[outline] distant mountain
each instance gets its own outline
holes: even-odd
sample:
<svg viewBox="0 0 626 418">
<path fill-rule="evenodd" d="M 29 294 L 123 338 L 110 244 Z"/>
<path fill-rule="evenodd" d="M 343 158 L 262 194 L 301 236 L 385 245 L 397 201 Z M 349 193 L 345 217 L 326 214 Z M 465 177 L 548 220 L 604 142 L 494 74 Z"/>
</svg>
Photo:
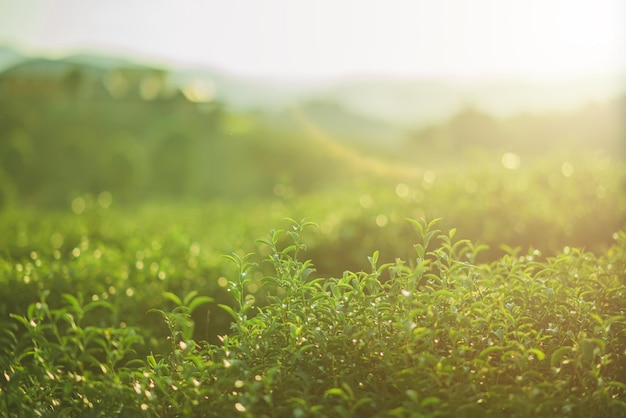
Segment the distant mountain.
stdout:
<svg viewBox="0 0 626 418">
<path fill-rule="evenodd" d="M 0 45 L 0 72 L 7 68 L 11 67 L 20 62 L 26 59 L 26 57 L 19 53 L 15 50 L 7 46 Z"/>
<path fill-rule="evenodd" d="M 467 107 L 475 107 L 499 117 L 506 117 L 521 113 L 539 113 L 564 110 L 572 110 L 592 101 L 605 101 L 626 93 L 626 76 L 614 76 L 610 77 L 584 78 L 551 83 L 537 83 L 514 80 L 480 80 L 472 83 L 466 82 L 445 81 L 376 79 L 341 82 L 315 93 L 317 97 L 334 101 L 344 107 L 367 117 L 372 117 L 403 125 L 417 125 L 430 124 L 443 121 Z"/>
<path fill-rule="evenodd" d="M 176 85 L 184 85 L 197 79 L 209 82 L 214 86 L 217 99 L 232 107 L 261 110 L 267 113 L 279 112 L 289 107 L 314 103 L 336 104 L 339 114 L 408 127 L 444 122 L 465 108 L 474 107 L 498 117 L 508 117 L 523 113 L 538 113 L 573 110 L 592 101 L 603 102 L 626 93 L 626 74 L 603 77 L 592 77 L 558 81 L 554 83 L 499 79 L 485 79 L 472 82 L 446 80 L 375 78 L 369 79 L 346 79 L 338 81 L 310 84 L 284 84 L 239 78 L 207 69 L 173 69 L 170 78 Z"/>
<path fill-rule="evenodd" d="M 28 59 L 24 59 L 9 67 L 4 69 L 3 74 L 18 74 L 31 77 L 54 78 L 60 79 L 67 74 L 77 65 L 63 60 L 54 60 L 46 58 L 32 58 Z M 98 67 L 84 64 L 80 66 L 83 72 L 92 73 L 104 74 L 104 71 Z"/>
<path fill-rule="evenodd" d="M 119 68 L 147 68 L 152 67 L 152 65 L 144 64 L 138 62 L 127 58 L 115 56 L 101 55 L 93 53 L 81 53 L 67 56 L 60 59 L 60 61 L 78 65 L 84 65 L 92 67 L 96 67 L 107 70 Z"/>
<path fill-rule="evenodd" d="M 445 80 L 376 78 L 344 79 L 336 81 L 293 84 L 245 79 L 208 68 L 167 67 L 149 59 L 135 59 L 120 55 L 89 52 L 67 56 L 58 61 L 105 70 L 120 68 L 155 68 L 168 70 L 168 81 L 173 87 L 181 89 L 199 82 L 210 90 L 214 99 L 224 103 L 228 108 L 255 110 L 267 114 L 278 115 L 295 106 L 304 107 L 316 121 L 343 132 L 360 133 L 365 138 L 395 129 L 427 125 L 446 121 L 466 107 L 474 107 L 495 116 L 506 117 L 522 113 L 536 113 L 574 109 L 592 101 L 605 101 L 626 93 L 626 74 L 555 81 L 551 83 L 543 83 L 504 79 L 485 79 L 468 82 Z M 27 58 L 10 48 L 0 46 L 0 71 Z"/>
<path fill-rule="evenodd" d="M 223 102 L 230 107 L 270 111 L 284 109 L 300 97 L 300 90 L 295 89 L 272 83 L 266 83 L 233 77 L 213 70 L 201 68 L 190 69 L 180 68 L 171 69 L 169 80 L 177 87 L 183 87 L 198 81 L 202 81 L 214 87 L 216 99 Z"/>
<path fill-rule="evenodd" d="M 334 101 L 307 101 L 297 105 L 293 110 L 297 113 L 300 123 L 304 122 L 309 126 L 321 131 L 333 138 L 339 138 L 345 142 L 351 142 L 359 145 L 382 146 L 387 146 L 392 143 L 396 144 L 406 140 L 407 131 L 397 125 L 375 116 L 365 116 L 341 105 Z"/>
<path fill-rule="evenodd" d="M 454 86 L 441 82 L 422 80 L 372 79 L 368 80 L 344 81 L 315 93 L 320 97 L 335 101 L 343 107 L 364 116 L 385 120 L 390 123 L 407 125 L 416 122 L 430 122 L 443 120 L 448 118 L 459 110 L 463 104 L 462 96 Z"/>
</svg>

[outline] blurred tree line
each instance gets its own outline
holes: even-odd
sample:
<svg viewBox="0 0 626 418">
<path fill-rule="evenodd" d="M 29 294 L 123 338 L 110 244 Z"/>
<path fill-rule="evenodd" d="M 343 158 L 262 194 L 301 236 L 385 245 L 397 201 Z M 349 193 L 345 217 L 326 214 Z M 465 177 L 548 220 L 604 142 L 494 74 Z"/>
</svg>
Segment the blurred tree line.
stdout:
<svg viewBox="0 0 626 418">
<path fill-rule="evenodd" d="M 626 158 L 626 96 L 622 96 L 606 103 L 589 103 L 578 110 L 544 113 L 540 114 L 526 113 L 507 118 L 497 118 L 472 106 L 468 106 L 459 112 L 445 124 L 439 124 L 413 130 L 410 139 L 411 146 L 414 150 L 427 149 L 433 154 L 448 156 L 467 157 L 477 150 L 486 150 L 499 153 L 513 151 L 522 156 L 532 158 L 546 154 L 563 156 L 582 155 L 591 151 L 601 151 L 618 158 Z M 416 156 L 421 155 L 415 151 Z"/>
<path fill-rule="evenodd" d="M 299 191 L 306 191 L 338 174 L 329 169 L 321 170 L 318 163 L 323 152 L 274 124 L 265 122 L 262 116 L 228 110 L 224 104 L 216 101 L 197 103 L 187 99 L 181 92 L 160 95 L 146 87 L 146 78 L 118 79 L 92 68 L 65 65 L 60 69 L 51 61 L 44 70 L 32 74 L 32 65 L 0 75 L 0 207 L 14 204 L 44 207 L 67 207 L 72 198 L 82 194 L 97 194 L 106 190 L 119 202 L 130 204 L 148 200 L 192 198 L 199 199 L 218 197 L 238 198 L 275 194 L 276 184 Z"/>
<path fill-rule="evenodd" d="M 382 137 L 377 151 L 366 151 L 366 141 L 360 146 L 341 137 L 332 139 L 349 145 L 343 153 L 333 152 L 333 145 L 312 140 L 288 113 L 270 116 L 259 111 L 235 111 L 222 102 L 213 100 L 197 101 L 184 92 L 167 85 L 167 71 L 148 68 L 104 68 L 61 61 L 34 59 L 0 73 L 0 207 L 9 206 L 67 207 L 73 198 L 85 194 L 111 193 L 117 202 L 131 204 L 149 200 L 231 198 L 290 195 L 334 185 L 356 176 L 376 176 L 364 169 L 355 172 L 345 152 L 376 152 L 377 159 L 382 156 L 414 165 L 444 161 L 455 162 L 472 155 L 477 150 L 493 152 L 513 151 L 523 155 L 539 155 L 552 151 L 564 153 L 600 148 L 613 155 L 624 155 L 626 97 L 604 105 L 592 105 L 574 112 L 543 115 L 524 115 L 504 120 L 498 119 L 473 108 L 467 108 L 445 123 L 416 130 L 406 142 L 388 146 Z"/>
</svg>

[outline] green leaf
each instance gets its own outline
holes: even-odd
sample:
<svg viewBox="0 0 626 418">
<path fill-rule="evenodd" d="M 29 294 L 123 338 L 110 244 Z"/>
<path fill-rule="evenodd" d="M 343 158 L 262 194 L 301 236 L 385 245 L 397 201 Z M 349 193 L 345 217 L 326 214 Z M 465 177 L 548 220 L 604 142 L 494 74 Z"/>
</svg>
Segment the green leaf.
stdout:
<svg viewBox="0 0 626 418">
<path fill-rule="evenodd" d="M 62 297 L 77 311 L 81 311 L 80 303 L 76 297 L 70 294 L 63 294 Z"/>
<path fill-rule="evenodd" d="M 189 313 L 193 312 L 198 306 L 208 303 L 212 302 L 215 300 L 213 298 L 206 296 L 199 296 L 192 300 L 190 304 L 188 305 L 189 311 Z"/>
<path fill-rule="evenodd" d="M 414 219 L 408 218 L 405 219 L 412 224 L 415 228 L 421 237 L 423 237 L 423 228 L 422 223 Z"/>
<path fill-rule="evenodd" d="M 302 271 L 301 276 L 303 281 L 306 281 L 311 273 L 315 271 L 315 269 L 311 268 L 306 268 Z"/>
<path fill-rule="evenodd" d="M 368 261 L 369 261 L 371 265 L 373 270 L 377 269 L 376 268 L 376 265 L 378 261 L 379 255 L 379 251 L 377 250 L 376 249 L 372 255 L 373 256 L 368 256 Z"/>
<path fill-rule="evenodd" d="M 424 246 L 420 244 L 415 244 L 414 247 L 420 260 L 423 260 L 424 258 L 424 252 L 425 254 Z"/>
<path fill-rule="evenodd" d="M 238 322 L 240 320 L 239 316 L 230 306 L 223 304 L 218 304 L 218 306 L 230 314 L 233 319 Z"/>
<path fill-rule="evenodd" d="M 433 236 L 437 234 L 440 231 L 434 230 L 436 231 L 431 231 L 426 234 L 424 238 L 424 247 L 427 248 L 428 248 L 429 243 Z"/>
<path fill-rule="evenodd" d="M 441 218 L 435 218 L 429 222 L 428 225 L 427 224 L 429 230 L 436 224 L 443 219 Z"/>
<path fill-rule="evenodd" d="M 565 346 L 559 348 L 555 350 L 551 357 L 550 364 L 551 368 L 555 368 L 560 366 L 562 362 L 563 357 L 566 355 L 571 353 L 573 349 L 569 346 Z"/>
<path fill-rule="evenodd" d="M 102 307 L 107 309 L 112 312 L 114 311 L 114 308 L 112 304 L 106 301 L 100 300 L 98 301 L 94 301 L 89 303 L 83 307 L 83 312 L 87 312 L 92 310 L 98 307 Z"/>
<path fill-rule="evenodd" d="M 183 300 L 183 304 L 186 306 L 188 306 L 190 301 L 198 294 L 198 291 L 196 290 L 192 290 L 184 296 Z"/>
<path fill-rule="evenodd" d="M 147 361 L 151 368 L 152 366 L 152 368 L 156 367 L 157 363 L 155 358 L 154 355 L 151 354 L 147 356 Z"/>
<path fill-rule="evenodd" d="M 432 396 L 431 396 L 424 398 L 420 403 L 420 407 L 424 408 L 433 405 L 437 405 L 441 403 L 441 401 L 439 398 Z"/>
<path fill-rule="evenodd" d="M 298 242 L 299 234 L 297 232 L 291 231 L 287 231 L 287 233 L 291 239 L 295 242 Z"/>
<path fill-rule="evenodd" d="M 345 400 L 349 400 L 349 399 L 348 395 L 340 388 L 335 388 L 337 387 L 326 390 L 324 394 L 324 397 L 332 396 L 336 396 L 340 397 Z"/>
<path fill-rule="evenodd" d="M 412 389 L 409 389 L 405 392 L 407 396 L 408 397 L 414 402 L 417 403 L 419 399 L 419 397 L 416 391 Z"/>
<path fill-rule="evenodd" d="M 26 328 L 34 328 L 32 324 L 23 316 L 12 313 L 9 313 L 9 316 L 14 319 L 18 321 L 23 324 Z"/>
<path fill-rule="evenodd" d="M 287 254 L 295 252 L 297 249 L 297 245 L 296 247 L 295 243 L 284 248 L 282 251 L 283 254 Z"/>
<path fill-rule="evenodd" d="M 372 404 L 373 403 L 373 399 L 369 397 L 365 397 L 358 399 L 351 407 L 351 411 L 356 411 L 360 408 L 366 405 Z"/>
<path fill-rule="evenodd" d="M 541 361 L 545 359 L 545 353 L 541 350 L 537 348 L 532 348 L 527 350 L 526 351 L 526 355 L 534 354 L 537 358 L 537 359 Z"/>
<path fill-rule="evenodd" d="M 348 395 L 350 399 L 354 399 L 354 394 L 351 387 L 345 382 L 342 382 L 342 387 L 344 388 L 344 392 Z"/>
<path fill-rule="evenodd" d="M 493 346 L 482 350 L 479 354 L 478 358 L 482 358 L 490 354 L 510 348 L 510 347 L 497 346 Z"/>
<path fill-rule="evenodd" d="M 296 351 L 296 356 L 297 358 L 301 358 L 305 351 L 309 350 L 315 347 L 315 344 L 306 344 L 299 348 L 297 352 Z"/>
<path fill-rule="evenodd" d="M 223 257 L 230 261 L 234 264 L 238 266 L 240 261 L 240 259 L 239 258 L 232 255 L 229 255 L 225 254 L 221 256 Z M 266 244 L 270 244 L 266 241 L 268 240 L 257 240 L 257 241 Z"/>
<path fill-rule="evenodd" d="M 166 318 L 167 316 L 166 312 L 160 309 L 154 308 L 147 310 L 147 313 L 156 313 L 160 314 L 163 318 Z"/>
<path fill-rule="evenodd" d="M 174 293 L 165 291 L 165 292 L 162 293 L 162 296 L 167 299 L 168 299 L 173 302 L 178 306 L 182 306 L 184 305 L 182 300 L 176 295 Z"/>
<path fill-rule="evenodd" d="M 579 345 L 581 352 L 581 358 L 584 363 L 588 364 L 592 362 L 594 358 L 594 349 L 595 347 L 591 339 L 582 339 L 579 341 Z"/>
<path fill-rule="evenodd" d="M 264 284 L 278 287 L 282 287 L 281 284 L 281 283 L 277 278 L 269 276 L 265 277 L 261 280 Z"/>
<path fill-rule="evenodd" d="M 432 294 L 433 297 L 442 297 L 440 296 L 454 298 L 455 294 L 452 292 L 446 289 L 439 289 Z"/>
</svg>

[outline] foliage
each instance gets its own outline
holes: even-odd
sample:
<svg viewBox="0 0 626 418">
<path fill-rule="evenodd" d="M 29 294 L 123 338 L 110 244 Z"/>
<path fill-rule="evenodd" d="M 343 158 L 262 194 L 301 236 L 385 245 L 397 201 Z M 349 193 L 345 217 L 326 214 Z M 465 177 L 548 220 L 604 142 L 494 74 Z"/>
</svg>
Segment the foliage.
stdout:
<svg viewBox="0 0 626 418">
<path fill-rule="evenodd" d="M 556 155 L 561 158 L 601 151 L 623 162 L 624 146 L 621 118 L 626 100 L 621 98 L 609 103 L 593 105 L 564 114 L 524 115 L 507 119 L 495 119 L 470 107 L 447 121 L 412 134 L 406 128 L 351 115 L 335 105 L 312 102 L 290 110 L 242 111 L 221 102 L 194 103 L 174 88 L 166 88 L 166 73 L 156 69 L 107 69 L 58 61 L 34 60 L 0 74 L 0 208 L 15 207 L 63 208 L 74 198 L 87 194 L 111 193 L 117 201 L 132 204 L 156 200 L 205 202 L 216 197 L 238 198 L 272 196 L 275 191 L 305 193 L 323 190 L 341 183 L 351 186 L 354 178 L 382 171 L 403 172 L 395 165 L 435 169 L 446 164 L 464 165 L 479 153 L 498 158 L 505 152 L 517 153 L 526 162 L 545 155 Z M 164 84 L 159 94 L 147 94 L 146 86 L 161 78 Z M 124 95 L 116 93 L 113 80 L 119 77 Z"/>
<path fill-rule="evenodd" d="M 541 417 L 626 416 L 626 319 L 623 302 L 626 290 L 626 175 L 621 132 L 616 125 L 625 100 L 561 115 L 527 115 L 499 121 L 470 108 L 444 124 L 417 132 L 411 141 L 380 145 L 361 136 L 378 138 L 380 123 L 362 120 L 352 127 L 335 108 L 302 108 L 279 114 L 237 111 L 222 103 L 194 103 L 174 91 L 150 92 L 142 77 L 153 82 L 165 74 L 145 69 L 125 69 L 133 86 L 113 82 L 123 73 L 82 66 L 62 67 L 40 80 L 0 74 L 0 289 L 0 416 L 230 416 Z M 253 241 L 286 218 L 316 220 L 318 224 L 288 220 L 289 226 Z M 335 127 L 342 137 L 334 137 L 321 127 Z"/>
<path fill-rule="evenodd" d="M 346 271 L 338 277 L 317 277 L 312 261 L 301 261 L 307 246 L 302 232 L 313 224 L 290 221 L 290 229 L 272 231 L 260 243 L 258 263 L 254 254 L 227 256 L 236 273 L 227 286 L 233 298 L 221 306 L 232 318 L 231 330 L 217 344 L 194 339 L 192 313 L 213 300 L 192 290 L 183 297 L 164 292 L 163 303 L 174 303 L 173 310 L 155 308 L 168 327 L 168 349 L 159 354 L 138 354 L 135 350 L 143 341 L 135 326 L 118 327 L 114 322 L 116 304 L 64 294 L 56 307 L 51 305 L 47 291 L 22 314 L 11 314 L 3 329 L 0 411 L 20 415 L 98 416 L 115 414 L 157 416 L 484 416 L 541 417 L 626 416 L 626 316 L 623 303 L 626 291 L 626 233 L 615 233 L 613 247 L 599 255 L 572 248 L 556 256 L 540 259 L 536 250 L 508 249 L 503 257 L 483 264 L 475 261 L 485 247 L 457 237 L 455 228 L 444 233 L 434 227 L 438 221 L 408 221 L 417 236 L 412 257 L 381 264 L 378 251 L 371 254 L 367 271 Z M 257 272 L 263 272 L 263 291 L 255 295 L 247 291 Z M 267 303 L 258 303 L 258 294 L 265 293 Z"/>
</svg>

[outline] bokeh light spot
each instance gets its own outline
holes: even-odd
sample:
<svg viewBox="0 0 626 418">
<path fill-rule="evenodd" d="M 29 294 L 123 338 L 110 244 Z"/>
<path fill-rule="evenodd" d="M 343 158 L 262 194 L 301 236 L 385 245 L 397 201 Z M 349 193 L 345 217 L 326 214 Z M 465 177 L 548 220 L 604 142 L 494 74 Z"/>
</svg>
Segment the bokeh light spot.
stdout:
<svg viewBox="0 0 626 418">
<path fill-rule="evenodd" d="M 210 102 L 214 99 L 215 93 L 215 87 L 213 83 L 209 81 L 200 79 L 196 79 L 182 89 L 182 92 L 187 99 L 192 102 L 199 103 L 206 103 Z"/>
<path fill-rule="evenodd" d="M 407 184 L 403 183 L 398 183 L 395 189 L 396 194 L 401 198 L 407 198 L 409 195 L 410 190 Z"/>
<path fill-rule="evenodd" d="M 110 191 L 103 191 L 98 195 L 97 200 L 98 203 L 102 208 L 106 209 L 110 207 L 112 203 L 113 197 Z"/>
<path fill-rule="evenodd" d="M 572 164 L 568 162 L 564 162 L 561 167 L 561 171 L 564 177 L 568 178 L 572 176 L 574 172 L 574 168 Z"/>
<path fill-rule="evenodd" d="M 139 87 L 140 94 L 143 99 L 148 101 L 153 100 L 157 98 L 161 92 L 162 84 L 161 80 L 157 77 L 153 76 L 145 77 L 140 81 Z"/>
<path fill-rule="evenodd" d="M 53 248 L 57 249 L 61 248 L 64 242 L 64 238 L 62 234 L 56 232 L 54 233 L 53 233 L 50 240 Z"/>
<path fill-rule="evenodd" d="M 86 207 L 86 203 L 84 199 L 81 197 L 77 197 L 72 200 L 71 206 L 72 210 L 74 213 L 79 215 L 83 213 Z"/>
<path fill-rule="evenodd" d="M 434 172 L 430 170 L 428 170 L 424 172 L 423 177 L 422 186 L 426 189 L 430 188 L 434 182 L 436 178 L 436 176 Z"/>
<path fill-rule="evenodd" d="M 284 185 L 279 183 L 277 184 L 275 184 L 273 188 L 273 194 L 278 197 L 281 197 L 285 195 L 286 190 Z"/>
<path fill-rule="evenodd" d="M 124 98 L 127 94 L 129 89 L 129 82 L 121 71 L 117 70 L 113 70 L 106 75 L 103 81 L 106 89 L 113 98 L 118 99 Z"/>
<path fill-rule="evenodd" d="M 501 161 L 504 168 L 511 170 L 515 170 L 519 168 L 521 161 L 519 155 L 515 153 L 511 152 L 507 152 L 502 155 Z"/>
</svg>

